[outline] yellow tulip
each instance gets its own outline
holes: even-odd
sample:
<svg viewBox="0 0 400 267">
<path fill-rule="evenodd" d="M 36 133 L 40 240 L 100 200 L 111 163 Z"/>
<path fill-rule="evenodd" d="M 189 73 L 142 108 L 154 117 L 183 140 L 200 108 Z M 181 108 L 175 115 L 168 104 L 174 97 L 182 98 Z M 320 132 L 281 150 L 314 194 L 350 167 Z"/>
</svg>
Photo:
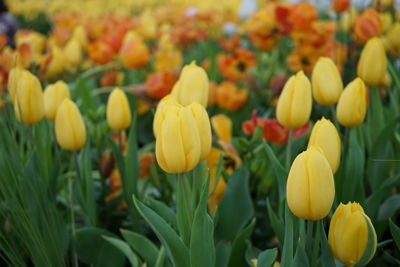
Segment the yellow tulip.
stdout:
<svg viewBox="0 0 400 267">
<path fill-rule="evenodd" d="M 201 148 L 199 132 L 197 126 L 197 124 L 190 107 L 181 107 L 177 109 L 171 109 L 165 114 L 165 118 L 162 120 L 160 128 L 157 133 L 156 144 L 156 156 L 159 166 L 165 171 L 169 173 L 180 173 L 192 170 L 198 163 L 200 159 Z"/>
<path fill-rule="evenodd" d="M 368 242 L 368 224 L 373 229 L 373 226 L 369 218 L 365 213 L 362 207 L 357 203 L 353 203 L 343 204 L 341 203 L 332 217 L 329 229 L 328 242 L 332 252 L 335 257 L 346 265 L 351 266 L 355 265 L 362 258 Z M 376 251 L 377 239 L 375 231 L 373 230 L 374 241 L 374 248 L 371 254 L 368 261 L 371 260 Z"/>
<path fill-rule="evenodd" d="M 231 143 L 232 131 L 232 122 L 230 118 L 223 114 L 219 114 L 217 115 L 216 115 L 211 118 L 211 122 L 214 129 L 220 140 L 221 140 L 227 143 Z"/>
<path fill-rule="evenodd" d="M 77 66 L 82 60 L 82 49 L 80 44 L 78 40 L 74 39 L 70 39 L 66 45 L 64 49 L 64 53 L 66 57 L 66 62 L 69 67 L 73 68 Z"/>
<path fill-rule="evenodd" d="M 319 58 L 319 59 L 314 67 L 312 74 L 312 79 L 313 95 L 316 102 L 322 105 L 331 105 L 336 104 L 343 90 L 343 83 L 338 69 L 334 62 L 330 58 L 324 57 Z"/>
<path fill-rule="evenodd" d="M 379 85 L 383 80 L 386 72 L 387 64 L 387 60 L 384 45 L 381 39 L 377 37 L 369 39 L 362 51 L 358 64 L 357 72 L 359 77 L 369 86 Z"/>
<path fill-rule="evenodd" d="M 86 141 L 86 130 L 85 125 L 80 112 L 76 104 L 69 99 L 64 99 L 57 112 L 55 122 L 55 132 L 57 141 L 60 146 L 65 150 L 71 151 L 75 151 L 81 149 L 85 145 Z"/>
<path fill-rule="evenodd" d="M 164 120 L 168 111 L 175 108 L 175 112 L 179 112 L 177 111 L 180 107 L 180 106 L 177 102 L 174 96 L 170 95 L 168 95 L 161 99 L 161 100 L 158 105 L 154 116 L 153 125 L 153 132 L 155 137 L 157 138 L 158 133 L 161 126 L 162 121 Z"/>
<path fill-rule="evenodd" d="M 120 88 L 115 88 L 110 95 L 108 99 L 107 108 L 107 121 L 109 126 L 114 130 L 119 131 L 127 129 L 131 123 L 131 112 L 128 99 L 124 92 Z"/>
<path fill-rule="evenodd" d="M 175 85 L 173 89 L 171 94 L 175 96 L 178 102 L 179 103 L 185 106 L 190 104 L 194 102 L 198 102 L 205 107 L 207 106 L 209 89 L 209 82 L 207 74 L 203 68 L 196 65 L 194 61 L 190 64 L 185 66 L 182 71 L 179 79 Z"/>
<path fill-rule="evenodd" d="M 8 88 L 9 97 L 11 102 L 14 103 L 16 95 L 16 93 L 18 89 L 18 84 L 21 79 L 23 72 L 25 72 L 27 71 L 19 67 L 14 67 L 9 73 L 7 89 Z"/>
<path fill-rule="evenodd" d="M 80 44 L 82 48 L 86 48 L 88 44 L 88 40 L 87 35 L 85 29 L 82 25 L 79 25 L 74 28 L 74 30 L 71 39 L 77 40 Z"/>
<path fill-rule="evenodd" d="M 333 123 L 327 119 L 323 118 L 316 122 L 312 130 L 308 145 L 308 147 L 314 146 L 318 146 L 322 150 L 331 167 L 333 173 L 336 172 L 340 163 L 341 151 L 341 143 L 339 135 L 337 130 Z"/>
<path fill-rule="evenodd" d="M 195 119 L 199 135 L 200 141 L 201 150 L 200 153 L 200 160 L 203 160 L 207 158 L 210 152 L 212 140 L 211 131 L 210 121 L 207 112 L 203 106 L 198 103 L 195 102 L 187 107 L 191 109 L 192 114 Z"/>
<path fill-rule="evenodd" d="M 65 82 L 61 81 L 57 81 L 56 83 L 48 85 L 46 88 L 44 92 L 44 96 L 45 114 L 47 119 L 49 120 L 53 120 L 55 119 L 57 110 L 59 106 L 60 106 L 64 99 L 68 98 L 69 100 L 70 96 L 69 88 L 68 86 Z"/>
<path fill-rule="evenodd" d="M 348 33 L 350 30 L 352 26 L 354 21 L 358 14 L 356 9 L 352 7 L 350 7 L 347 12 L 343 14 L 340 18 L 339 26 L 343 32 Z"/>
<path fill-rule="evenodd" d="M 280 96 L 278 100 L 276 114 L 279 123 L 290 129 L 297 128 L 307 123 L 310 117 L 312 106 L 312 100 L 311 85 L 309 80 L 301 70 L 295 75 L 292 76 L 286 83 Z"/>
<path fill-rule="evenodd" d="M 27 125 L 31 125 L 39 121 L 43 118 L 44 114 L 44 101 L 42 89 L 40 82 L 36 76 L 27 71 L 23 71 L 18 82 L 18 88 L 16 92 L 14 106 L 16 117 L 19 121 Z"/>
<path fill-rule="evenodd" d="M 388 12 L 384 12 L 379 14 L 382 24 L 382 28 L 384 33 L 386 33 L 389 29 L 391 26 L 393 22 L 392 15 Z"/>
<path fill-rule="evenodd" d="M 51 60 L 49 64 L 47 65 L 46 70 L 46 76 L 50 79 L 54 78 L 54 77 L 63 73 L 65 68 L 66 62 L 66 58 L 62 50 L 58 47 L 54 45 L 53 45 L 51 49 Z"/>
<path fill-rule="evenodd" d="M 364 83 L 360 78 L 357 78 L 347 85 L 340 98 L 337 105 L 336 110 L 336 114 L 338 122 L 342 125 L 348 127 L 352 127 L 361 124 L 364 120 L 366 114 L 367 108 L 367 91 L 366 87 Z"/>
<path fill-rule="evenodd" d="M 399 47 L 400 47 L 400 23 L 398 22 L 393 25 L 388 32 L 387 37 L 387 42 L 390 49 L 395 49 Z"/>
<path fill-rule="evenodd" d="M 325 217 L 329 212 L 332 206 L 335 194 L 335 188 L 332 170 L 326 158 L 320 148 L 312 146 L 305 151 L 299 154 L 294 161 L 290 169 L 287 182 L 287 200 L 290 211 L 298 217 L 309 220 L 319 220 Z"/>
</svg>

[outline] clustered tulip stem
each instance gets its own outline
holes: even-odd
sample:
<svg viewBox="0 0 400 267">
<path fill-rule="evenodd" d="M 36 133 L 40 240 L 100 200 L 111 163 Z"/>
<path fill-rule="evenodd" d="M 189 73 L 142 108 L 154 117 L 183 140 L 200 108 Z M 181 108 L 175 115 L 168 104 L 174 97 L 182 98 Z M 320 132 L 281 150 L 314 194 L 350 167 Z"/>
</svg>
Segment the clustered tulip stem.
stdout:
<svg viewBox="0 0 400 267">
<path fill-rule="evenodd" d="M 73 181 L 71 175 L 68 179 L 68 190 L 70 210 L 71 228 L 71 230 L 73 238 L 75 238 L 76 234 L 75 217 L 74 212 L 73 193 Z M 71 242 L 72 256 L 73 266 L 77 267 L 78 265 L 78 261 L 77 254 L 75 250 L 74 242 Z"/>
<path fill-rule="evenodd" d="M 313 241 L 313 231 L 314 221 L 310 220 L 307 220 L 307 239 L 306 248 L 310 259 L 311 257 L 312 259 L 312 255 L 313 245 L 312 247 Z"/>
<path fill-rule="evenodd" d="M 123 155 L 122 140 L 122 131 L 119 131 L 118 133 L 118 137 L 119 147 L 122 155 Z"/>
<path fill-rule="evenodd" d="M 338 129 L 339 131 L 339 126 L 336 116 L 336 111 L 334 105 L 331 105 L 330 108 L 332 115 L 332 120 L 337 130 Z"/>
<path fill-rule="evenodd" d="M 286 167 L 288 168 L 290 167 L 291 155 L 291 147 L 292 143 L 293 131 L 292 129 L 289 129 L 288 142 L 287 141 L 286 158 Z"/>
</svg>

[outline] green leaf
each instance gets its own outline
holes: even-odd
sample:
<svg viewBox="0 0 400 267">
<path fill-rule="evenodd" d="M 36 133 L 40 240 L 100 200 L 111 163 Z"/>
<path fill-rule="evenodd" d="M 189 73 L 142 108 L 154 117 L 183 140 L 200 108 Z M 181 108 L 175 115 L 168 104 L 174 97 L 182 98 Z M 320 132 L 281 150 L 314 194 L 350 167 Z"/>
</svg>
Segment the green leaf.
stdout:
<svg viewBox="0 0 400 267">
<path fill-rule="evenodd" d="M 370 116 L 371 120 L 367 121 L 370 123 L 369 128 L 373 143 L 377 137 L 378 133 L 384 128 L 385 122 L 381 97 L 380 97 L 378 88 L 375 87 L 370 89 L 371 95 L 371 108 L 368 112 Z"/>
<path fill-rule="evenodd" d="M 319 220 L 321 221 L 317 222 L 321 224 L 320 228 L 321 230 L 320 231 L 321 251 L 321 260 L 322 266 L 329 267 L 335 267 L 335 261 L 330 250 L 323 223 L 323 220 Z"/>
<path fill-rule="evenodd" d="M 298 242 L 295 257 L 291 266 L 296 267 L 310 266 L 309 262 L 304 246 L 301 245 L 301 242 Z"/>
<path fill-rule="evenodd" d="M 176 219 L 175 214 L 171 209 L 162 202 L 159 201 L 152 198 L 149 198 L 148 201 L 149 201 L 151 206 L 170 226 L 176 230 L 178 229 L 177 227 L 177 223 Z"/>
<path fill-rule="evenodd" d="M 400 194 L 398 194 L 390 197 L 380 206 L 378 216 L 378 220 L 383 221 L 381 220 L 386 220 L 390 217 L 394 215 L 399 208 L 400 210 Z"/>
<path fill-rule="evenodd" d="M 96 267 L 108 267 L 123 266 L 125 262 L 125 257 L 123 253 L 103 238 L 103 236 L 116 237 L 116 236 L 103 229 L 91 227 L 86 227 L 77 230 L 76 237 L 76 250 L 80 260 L 88 264 L 92 264 Z"/>
<path fill-rule="evenodd" d="M 214 266 L 215 262 L 214 232 L 213 222 L 211 218 L 207 212 L 207 205 L 209 185 L 209 179 L 207 179 L 207 182 L 203 184 L 202 194 L 201 195 L 200 200 L 195 212 L 193 223 L 191 231 L 190 246 L 190 255 L 191 267 Z"/>
<path fill-rule="evenodd" d="M 262 251 L 254 246 L 252 245 L 250 241 L 247 241 L 247 247 L 245 257 L 246 257 L 246 261 L 249 266 L 253 266 L 253 264 L 252 260 L 257 259 L 259 255 Z"/>
<path fill-rule="evenodd" d="M 364 266 L 371 260 L 374 255 L 376 250 L 377 238 L 374 228 L 370 220 L 367 215 L 363 214 L 366 220 L 368 228 L 368 241 L 366 247 L 362 256 L 358 263 L 354 266 L 356 267 L 360 267 Z"/>
<path fill-rule="evenodd" d="M 389 224 L 391 233 L 394 240 L 399 251 L 400 251 L 400 229 L 397 225 L 393 223 L 392 219 L 389 219 Z"/>
<path fill-rule="evenodd" d="M 155 265 L 153 266 L 158 267 L 162 267 L 164 266 L 165 258 L 165 248 L 162 246 L 157 256 Z"/>
<path fill-rule="evenodd" d="M 191 201 L 189 200 L 189 196 L 191 195 L 188 183 L 188 177 L 184 175 L 177 175 L 177 191 L 176 196 L 177 194 L 176 215 L 177 223 L 180 236 L 183 240 L 188 247 L 190 243 L 190 233 L 192 226 L 193 217 Z"/>
<path fill-rule="evenodd" d="M 278 252 L 277 248 L 272 248 L 274 249 L 268 249 L 259 254 L 257 261 L 257 266 L 264 267 L 272 267 L 275 262 Z"/>
<path fill-rule="evenodd" d="M 136 124 L 137 126 L 137 118 L 136 114 L 135 110 L 132 110 L 132 122 L 129 130 L 129 134 L 127 142 L 127 152 L 124 160 L 125 166 L 125 175 L 123 183 L 124 187 L 124 190 L 126 190 L 128 195 L 137 194 L 136 187 L 137 180 L 139 175 L 139 163 L 138 154 Z M 132 201 L 132 200 L 129 196 L 129 200 Z"/>
<path fill-rule="evenodd" d="M 230 178 L 225 192 L 218 208 L 218 222 L 216 228 L 216 236 L 217 240 L 224 240 L 233 242 L 233 241 L 241 230 L 246 226 L 254 214 L 254 210 L 248 186 L 249 178 L 249 171 L 243 166 L 236 170 Z"/>
<path fill-rule="evenodd" d="M 171 261 L 173 262 L 175 267 L 185 267 L 190 266 L 190 257 L 188 248 L 184 244 L 177 234 L 162 217 L 161 217 L 134 197 L 133 197 L 136 207 L 140 213 L 151 227 L 166 249 Z"/>
<path fill-rule="evenodd" d="M 136 256 L 131 249 L 127 243 L 117 238 L 104 236 L 102 237 L 109 242 L 114 246 L 120 250 L 128 259 L 132 267 L 137 267 L 138 265 L 138 260 Z"/>
<path fill-rule="evenodd" d="M 126 241 L 143 260 L 150 266 L 155 266 L 156 264 L 156 260 L 158 256 L 159 252 L 158 248 L 146 237 L 140 234 L 126 230 L 121 229 L 120 231 L 123 237 Z"/>
<path fill-rule="evenodd" d="M 227 267 L 229 262 L 230 256 L 232 250 L 232 246 L 231 243 L 223 240 L 219 242 L 218 241 L 216 248 L 216 262 L 215 266 L 218 267 Z"/>
<path fill-rule="evenodd" d="M 256 221 L 256 219 L 253 219 L 250 223 L 238 236 L 233 243 L 231 254 L 230 256 L 229 267 L 241 266 L 245 266 L 246 264 L 246 260 L 245 256 L 246 252 L 246 243 L 249 239 L 253 231 Z"/>
<path fill-rule="evenodd" d="M 268 216 L 270 220 L 271 225 L 280 242 L 283 242 L 284 238 L 284 225 L 283 221 L 279 218 L 278 217 L 271 207 L 269 199 L 266 200 L 267 204 Z"/>
<path fill-rule="evenodd" d="M 283 247 L 282 252 L 282 267 L 290 267 L 292 266 L 293 256 L 293 241 L 294 237 L 293 222 L 293 216 L 290 211 L 286 203 L 285 204 L 285 231 Z"/>
</svg>

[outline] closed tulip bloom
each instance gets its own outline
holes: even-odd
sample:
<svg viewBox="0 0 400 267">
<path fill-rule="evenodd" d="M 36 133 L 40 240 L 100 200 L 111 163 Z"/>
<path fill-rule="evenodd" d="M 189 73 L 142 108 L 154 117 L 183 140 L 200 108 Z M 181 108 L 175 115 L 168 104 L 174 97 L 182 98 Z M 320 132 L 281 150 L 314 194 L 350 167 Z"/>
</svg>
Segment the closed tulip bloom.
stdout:
<svg viewBox="0 0 400 267">
<path fill-rule="evenodd" d="M 312 79 L 313 95 L 316 102 L 322 105 L 331 105 L 336 104 L 343 90 L 343 83 L 338 69 L 334 62 L 330 58 L 324 57 L 319 58 L 319 59 L 314 67 L 312 74 Z"/>
<path fill-rule="evenodd" d="M 340 13 L 344 12 L 345 11 L 349 8 L 350 4 L 350 0 L 333 0 L 332 3 L 332 8 L 335 12 Z"/>
<path fill-rule="evenodd" d="M 115 88 L 109 96 L 107 106 L 107 121 L 109 126 L 114 130 L 119 131 L 127 129 L 131 123 L 131 112 L 129 104 L 127 97 L 123 91 L 119 88 Z"/>
<path fill-rule="evenodd" d="M 312 220 L 319 220 L 327 216 L 331 208 L 334 199 L 335 191 L 334 181 L 331 167 L 323 153 L 318 147 L 312 146 L 305 151 L 299 154 L 294 161 L 290 169 L 287 182 L 287 200 L 289 208 L 294 215 L 303 219 Z"/>
<path fill-rule="evenodd" d="M 68 64 L 69 67 L 76 67 L 82 60 L 82 50 L 81 45 L 78 40 L 74 39 L 70 39 L 66 45 L 64 49 L 64 52 L 66 56 L 66 60 Z"/>
<path fill-rule="evenodd" d="M 312 106 L 312 98 L 311 85 L 309 80 L 302 71 L 301 71 L 294 75 L 287 81 L 279 98 L 277 105 L 276 115 L 279 122 L 281 124 L 288 128 L 292 129 L 297 128 L 305 124 L 309 120 L 311 112 Z"/>
<path fill-rule="evenodd" d="M 169 173 L 182 173 L 192 170 L 198 163 L 200 159 L 201 149 L 201 142 L 198 129 L 197 124 L 190 107 L 180 107 L 182 108 L 170 110 L 166 115 L 157 134 L 156 143 L 156 156 L 159 166 L 165 171 Z"/>
<path fill-rule="evenodd" d="M 367 42 L 361 53 L 360 59 L 358 63 L 357 73 L 360 78 L 369 86 L 379 85 L 383 80 L 386 72 L 387 64 L 387 60 L 383 43 L 381 39 L 377 37 L 374 37 Z"/>
<path fill-rule="evenodd" d="M 55 122 L 55 132 L 57 141 L 60 146 L 65 150 L 72 151 L 76 151 L 80 149 L 85 145 L 86 141 L 86 129 L 80 112 L 76 104 L 69 99 L 64 99 L 57 112 Z"/>
<path fill-rule="evenodd" d="M 389 30 L 387 36 L 387 42 L 390 49 L 400 48 L 400 22 L 396 22 Z"/>
<path fill-rule="evenodd" d="M 197 126 L 197 127 L 199 134 L 201 149 L 200 156 L 200 160 L 203 160 L 207 158 L 210 152 L 212 140 L 210 122 L 208 114 L 204 107 L 198 103 L 195 102 L 188 106 L 191 110 L 192 114 L 195 119 Z"/>
<path fill-rule="evenodd" d="M 85 28 L 81 25 L 79 25 L 74 28 L 74 30 L 71 39 L 77 40 L 80 44 L 82 48 L 86 48 L 88 44 L 88 40 Z"/>
<path fill-rule="evenodd" d="M 348 127 L 352 127 L 361 124 L 364 120 L 366 114 L 367 108 L 367 91 L 366 87 L 364 83 L 360 78 L 357 78 L 348 84 L 341 95 L 336 108 L 336 114 L 338 122 L 342 125 Z"/>
<path fill-rule="evenodd" d="M 51 58 L 49 63 L 46 67 L 46 74 L 49 79 L 51 79 L 58 75 L 62 74 L 64 71 L 66 64 L 66 57 L 61 49 L 55 45 L 53 45 L 51 49 Z"/>
<path fill-rule="evenodd" d="M 190 64 L 185 66 L 182 71 L 179 79 L 174 87 L 172 91 L 172 95 L 174 95 L 179 103 L 185 106 L 195 102 L 199 103 L 205 107 L 207 106 L 209 89 L 209 82 L 207 74 L 203 68 L 196 65 L 194 61 Z"/>
<path fill-rule="evenodd" d="M 308 145 L 308 147 L 314 146 L 318 146 L 322 150 L 331 167 L 333 173 L 336 172 L 340 163 L 341 151 L 341 143 L 339 135 L 337 130 L 334 124 L 328 119 L 322 118 L 321 120 L 317 121 L 312 130 Z"/>
<path fill-rule="evenodd" d="M 8 85 L 7 85 L 9 96 L 11 102 L 14 103 L 18 87 L 18 83 L 21 79 L 23 72 L 25 72 L 27 71 L 22 68 L 18 67 L 14 67 L 9 73 L 8 80 Z"/>
<path fill-rule="evenodd" d="M 374 248 L 370 253 L 368 261 L 370 261 L 375 254 L 377 243 L 377 239 L 375 231 L 369 218 L 365 213 L 362 207 L 357 203 L 353 203 L 343 204 L 341 203 L 336 210 L 331 220 L 329 229 L 328 242 L 332 252 L 335 257 L 336 258 L 348 266 L 352 266 L 359 262 L 367 246 L 368 240 L 368 227 L 370 226 L 373 230 Z"/>
<path fill-rule="evenodd" d="M 173 109 L 177 110 L 182 106 L 177 103 L 177 102 L 174 96 L 173 96 L 169 94 L 163 98 L 161 100 L 158 104 L 154 117 L 153 124 L 153 132 L 155 137 L 157 138 L 159 129 L 161 128 L 161 124 L 169 110 Z"/>
<path fill-rule="evenodd" d="M 42 89 L 40 82 L 36 76 L 27 71 L 23 71 L 18 82 L 18 87 L 15 98 L 14 107 L 17 119 L 24 124 L 31 125 L 39 121 L 43 118 L 44 114 L 44 101 Z"/>
<path fill-rule="evenodd" d="M 60 106 L 64 99 L 68 98 L 69 100 L 70 96 L 69 88 L 68 86 L 65 82 L 61 81 L 58 81 L 55 83 L 47 86 L 44 92 L 45 116 L 46 115 L 47 120 L 55 120 L 56 114 L 57 111 L 59 106 Z"/>
</svg>

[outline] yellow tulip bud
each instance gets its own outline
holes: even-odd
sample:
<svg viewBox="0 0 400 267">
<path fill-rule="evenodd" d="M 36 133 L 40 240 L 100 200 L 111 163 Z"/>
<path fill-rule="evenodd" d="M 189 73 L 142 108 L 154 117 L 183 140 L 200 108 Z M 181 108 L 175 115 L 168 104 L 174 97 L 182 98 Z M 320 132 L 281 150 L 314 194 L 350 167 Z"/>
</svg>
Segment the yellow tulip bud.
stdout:
<svg viewBox="0 0 400 267">
<path fill-rule="evenodd" d="M 57 81 L 56 83 L 48 85 L 45 90 L 44 92 L 44 96 L 45 114 L 47 119 L 50 120 L 54 120 L 56 116 L 56 113 L 63 100 L 67 98 L 69 99 L 70 98 L 70 94 L 68 85 L 66 83 L 62 81 Z"/>
<path fill-rule="evenodd" d="M 382 22 L 382 29 L 384 33 L 388 31 L 388 30 L 391 26 L 393 22 L 392 15 L 388 12 L 384 12 L 379 14 L 381 22 Z"/>
<path fill-rule="evenodd" d="M 79 26 L 76 26 L 73 32 L 71 39 L 73 39 L 77 40 L 80 44 L 82 48 L 86 48 L 88 44 L 88 40 L 87 35 L 85 29 L 82 25 L 77 25 Z"/>
<path fill-rule="evenodd" d="M 295 75 L 292 76 L 286 83 L 280 96 L 278 100 L 276 114 L 279 123 L 290 129 L 297 128 L 307 123 L 310 117 L 312 106 L 312 100 L 311 85 L 309 80 L 301 70 Z"/>
<path fill-rule="evenodd" d="M 321 149 L 329 163 L 334 174 L 337 170 L 340 162 L 341 152 L 341 143 L 339 135 L 336 128 L 333 123 L 329 120 L 323 118 L 316 122 L 312 130 L 308 145 L 308 147 L 317 146 Z"/>
<path fill-rule="evenodd" d="M 177 102 L 174 96 L 173 96 L 169 94 L 163 98 L 161 100 L 158 104 L 154 117 L 153 124 L 153 132 L 155 137 L 157 137 L 159 129 L 161 128 L 161 124 L 162 122 L 165 118 L 167 113 L 170 109 L 174 109 L 176 110 L 180 108 L 181 107 Z"/>
<path fill-rule="evenodd" d="M 205 107 L 207 106 L 209 89 L 209 82 L 207 74 L 203 68 L 196 65 L 194 61 L 190 64 L 185 66 L 182 71 L 179 79 L 175 85 L 173 89 L 171 94 L 175 96 L 178 102 L 179 103 L 186 106 L 194 102 L 198 102 Z"/>
<path fill-rule="evenodd" d="M 340 27 L 343 32 L 348 33 L 350 30 L 352 26 L 354 21 L 358 14 L 357 15 L 357 10 L 354 8 L 350 7 L 347 12 L 342 15 L 340 19 L 339 25 Z"/>
<path fill-rule="evenodd" d="M 329 229 L 328 242 L 332 252 L 335 257 L 346 265 L 351 266 L 355 265 L 362 257 L 368 242 L 368 224 L 373 229 L 373 226 L 368 216 L 364 212 L 363 208 L 357 203 L 353 203 L 343 204 L 341 203 L 336 210 L 331 220 Z M 374 248 L 370 256 L 368 261 L 371 260 L 376 251 L 377 239 L 375 231 L 373 230 L 374 235 Z"/>
<path fill-rule="evenodd" d="M 207 158 L 210 152 L 212 140 L 211 133 L 210 121 L 208 115 L 208 114 L 204 107 L 198 103 L 195 102 L 188 106 L 191 110 L 192 114 L 195 119 L 197 126 L 197 127 L 199 134 L 201 149 L 200 156 L 200 160 L 203 160 Z"/>
<path fill-rule="evenodd" d="M 70 151 L 75 151 L 81 149 L 85 145 L 86 141 L 86 130 L 85 125 L 80 112 L 78 108 L 74 102 L 69 99 L 64 99 L 57 112 L 55 122 L 55 132 L 57 141 L 60 146 L 64 149 Z"/>
<path fill-rule="evenodd" d="M 232 123 L 231 119 L 227 116 L 223 114 L 217 114 L 219 115 L 215 115 L 211 118 L 211 122 L 214 130 L 218 136 L 220 140 L 221 140 L 227 143 L 231 143 L 232 133 Z"/>
<path fill-rule="evenodd" d="M 363 79 L 363 80 L 368 86 L 379 85 L 384 78 L 386 72 L 387 64 L 387 60 L 383 43 L 381 39 L 377 37 L 369 39 L 362 51 L 358 64 L 357 72 L 359 77 Z"/>
<path fill-rule="evenodd" d="M 176 109 L 170 109 L 165 115 L 165 117 L 162 121 L 157 133 L 156 144 L 156 156 L 159 166 L 165 171 L 169 173 L 180 173 L 192 170 L 198 163 L 200 159 L 201 149 L 201 142 L 198 129 L 197 124 L 190 107 L 183 107 Z"/>
<path fill-rule="evenodd" d="M 14 103 L 16 95 L 16 93 L 18 89 L 18 84 L 21 79 L 23 72 L 25 72 L 27 71 L 19 67 L 15 67 L 9 72 L 8 83 L 8 87 L 7 85 L 10 100 L 13 104 Z"/>
<path fill-rule="evenodd" d="M 366 87 L 364 83 L 360 78 L 357 78 L 348 84 L 341 95 L 336 108 L 336 114 L 338 122 L 342 125 L 348 127 L 352 127 L 361 124 L 364 120 L 366 114 L 367 108 L 367 91 Z"/>
<path fill-rule="evenodd" d="M 66 58 L 62 50 L 58 47 L 54 45 L 51 50 L 51 60 L 47 67 L 46 68 L 46 76 L 51 79 L 58 75 L 62 74 L 64 70 L 66 62 Z"/>
<path fill-rule="evenodd" d="M 27 71 L 23 71 L 18 82 L 18 88 L 16 92 L 14 106 L 16 117 L 19 121 L 27 125 L 31 125 L 39 121 L 43 118 L 44 114 L 44 101 L 42 89 L 40 82 L 36 76 Z"/>
<path fill-rule="evenodd" d="M 326 158 L 318 147 L 312 146 L 305 151 L 299 154 L 294 161 L 290 169 L 287 182 L 287 200 L 289 208 L 297 217 L 310 220 L 318 220 L 324 218 L 329 212 L 332 206 L 335 194 L 335 188 L 332 170 Z"/>
<path fill-rule="evenodd" d="M 108 99 L 107 108 L 107 121 L 109 126 L 114 130 L 119 131 L 127 129 L 131 123 L 131 112 L 128 99 L 124 92 L 120 88 L 115 88 L 110 95 Z"/>
<path fill-rule="evenodd" d="M 64 49 L 64 54 L 65 54 L 68 66 L 73 68 L 77 66 L 82 60 L 82 51 L 81 46 L 78 40 L 74 39 L 70 39 L 66 45 Z"/>
<path fill-rule="evenodd" d="M 390 49 L 394 49 L 400 47 L 400 23 L 398 22 L 393 25 L 388 32 L 387 37 L 387 42 Z"/>
<path fill-rule="evenodd" d="M 312 74 L 312 79 L 313 95 L 316 102 L 322 105 L 331 105 L 336 104 L 343 90 L 343 83 L 338 69 L 334 62 L 330 58 L 324 57 L 319 58 L 319 59 L 314 67 Z"/>
</svg>

